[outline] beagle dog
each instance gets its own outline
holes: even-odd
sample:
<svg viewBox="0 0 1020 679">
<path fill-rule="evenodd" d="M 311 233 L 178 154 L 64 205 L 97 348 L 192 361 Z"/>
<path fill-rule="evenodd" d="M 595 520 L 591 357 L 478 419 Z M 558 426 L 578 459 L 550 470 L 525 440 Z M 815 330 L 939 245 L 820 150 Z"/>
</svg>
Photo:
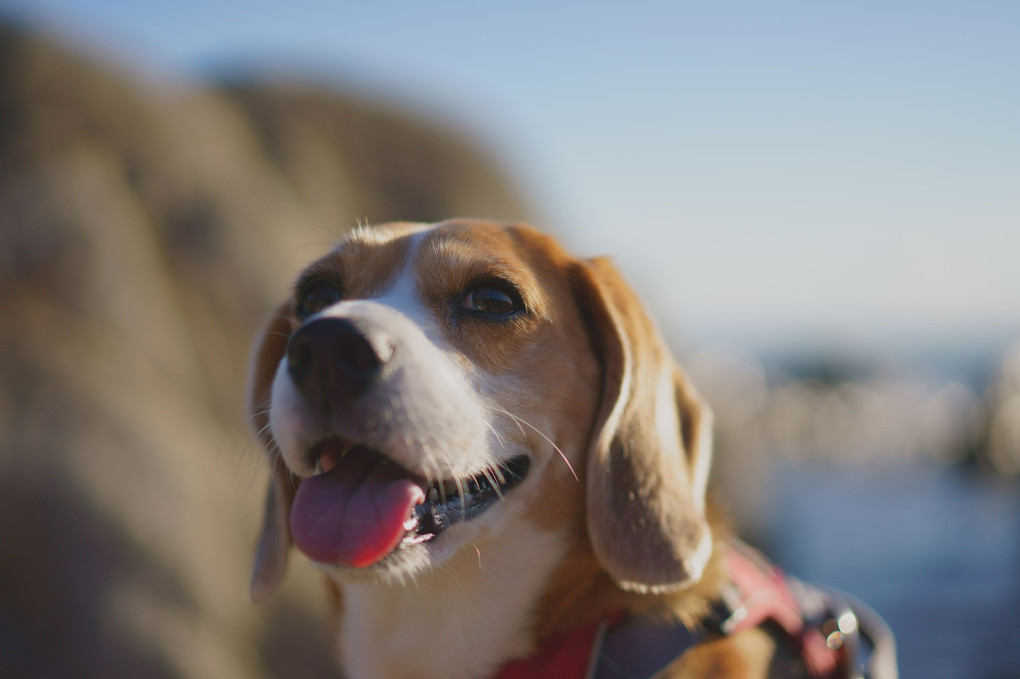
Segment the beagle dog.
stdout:
<svg viewBox="0 0 1020 679">
<path fill-rule="evenodd" d="M 292 297 L 282 304 L 256 342 L 248 401 L 259 435 L 271 456 L 273 472 L 253 571 L 252 597 L 262 600 L 282 578 L 291 545 L 315 563 L 326 576 L 336 611 L 337 657 L 342 674 L 353 679 L 414 677 L 439 679 L 526 676 L 594 676 L 615 627 L 636 620 L 665 620 L 678 630 L 703 630 L 730 579 L 725 561 L 729 543 L 705 501 L 713 439 L 711 412 L 677 364 L 640 302 L 608 260 L 572 258 L 551 238 L 528 226 L 457 220 L 431 225 L 400 223 L 356 230 L 301 274 Z M 726 634 L 705 634 L 668 652 L 649 673 L 666 677 L 765 677 L 775 670 L 783 646 L 766 625 Z"/>
</svg>

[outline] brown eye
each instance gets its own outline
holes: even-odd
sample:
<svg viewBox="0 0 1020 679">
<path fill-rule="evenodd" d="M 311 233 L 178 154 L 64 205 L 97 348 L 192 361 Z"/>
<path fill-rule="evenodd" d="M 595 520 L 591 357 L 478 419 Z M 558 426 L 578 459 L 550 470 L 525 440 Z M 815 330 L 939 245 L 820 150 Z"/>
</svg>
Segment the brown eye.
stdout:
<svg viewBox="0 0 1020 679">
<path fill-rule="evenodd" d="M 320 278 L 316 278 L 302 284 L 299 288 L 297 299 L 296 314 L 299 320 L 303 320 L 338 302 L 342 297 L 342 293 L 339 287 L 335 282 Z"/>
<path fill-rule="evenodd" d="M 485 284 L 469 290 L 462 298 L 461 305 L 466 310 L 488 316 L 501 317 L 510 316 L 522 310 L 523 306 L 516 292 L 503 286 L 498 286 L 491 284 Z"/>
</svg>

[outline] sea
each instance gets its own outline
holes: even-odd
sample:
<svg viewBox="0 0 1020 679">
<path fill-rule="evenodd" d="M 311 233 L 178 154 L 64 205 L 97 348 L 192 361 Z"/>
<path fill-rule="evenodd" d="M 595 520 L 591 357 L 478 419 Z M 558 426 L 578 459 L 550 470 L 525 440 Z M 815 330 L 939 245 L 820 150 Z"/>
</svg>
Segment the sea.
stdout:
<svg viewBox="0 0 1020 679">
<path fill-rule="evenodd" d="M 1020 481 L 990 476 L 963 465 L 914 464 L 891 468 L 847 468 L 819 463 L 779 466 L 771 478 L 773 503 L 769 554 L 783 569 L 801 578 L 838 588 L 866 602 L 886 619 L 896 635 L 901 678 L 910 679 L 1020 679 Z"/>
</svg>

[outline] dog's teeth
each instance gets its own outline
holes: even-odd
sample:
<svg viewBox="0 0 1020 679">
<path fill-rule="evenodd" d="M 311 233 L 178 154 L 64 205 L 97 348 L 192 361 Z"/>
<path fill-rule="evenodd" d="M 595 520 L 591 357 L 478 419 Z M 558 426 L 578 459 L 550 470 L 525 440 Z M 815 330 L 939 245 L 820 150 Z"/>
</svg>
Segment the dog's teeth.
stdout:
<svg viewBox="0 0 1020 679">
<path fill-rule="evenodd" d="M 428 493 L 428 501 L 432 503 L 437 503 L 439 500 L 439 494 L 437 489 L 434 485 L 430 487 Z"/>
</svg>

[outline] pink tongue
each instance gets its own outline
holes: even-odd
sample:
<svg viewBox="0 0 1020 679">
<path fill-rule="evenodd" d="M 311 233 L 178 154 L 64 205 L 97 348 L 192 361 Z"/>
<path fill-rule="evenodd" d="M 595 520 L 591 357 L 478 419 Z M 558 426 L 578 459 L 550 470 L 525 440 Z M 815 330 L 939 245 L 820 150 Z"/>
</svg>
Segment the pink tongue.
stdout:
<svg viewBox="0 0 1020 679">
<path fill-rule="evenodd" d="M 395 549 L 406 532 L 405 524 L 413 507 L 425 500 L 424 491 L 399 466 L 364 448 L 356 447 L 345 455 L 327 472 L 304 480 L 298 488 L 290 515 L 290 528 L 295 545 L 309 557 L 316 561 L 360 568 L 376 563 Z"/>
</svg>

